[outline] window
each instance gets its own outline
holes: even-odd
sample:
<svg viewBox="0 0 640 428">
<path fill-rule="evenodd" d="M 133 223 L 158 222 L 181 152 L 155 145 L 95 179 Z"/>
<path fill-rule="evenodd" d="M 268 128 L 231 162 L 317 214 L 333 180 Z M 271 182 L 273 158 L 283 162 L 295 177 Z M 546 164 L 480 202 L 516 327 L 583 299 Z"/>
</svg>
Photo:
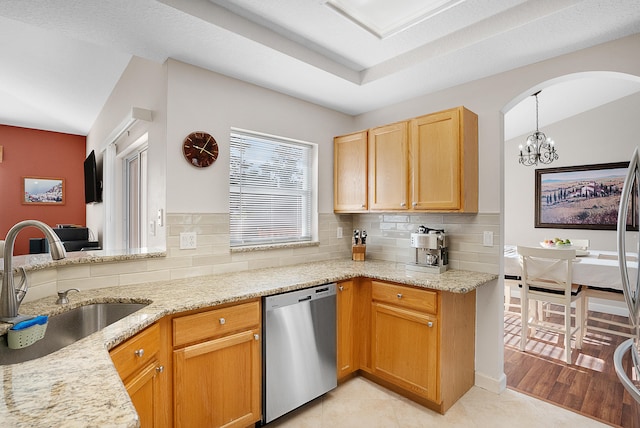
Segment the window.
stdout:
<svg viewBox="0 0 640 428">
<path fill-rule="evenodd" d="M 230 144 L 230 233 L 231 247 L 240 246 L 311 241 L 314 234 L 312 229 L 316 219 L 315 209 L 316 203 L 316 176 L 315 168 L 317 148 L 314 144 L 301 142 L 283 138 L 233 129 L 231 133 Z"/>
<path fill-rule="evenodd" d="M 125 205 L 123 212 L 124 216 L 124 247 L 128 249 L 147 247 L 147 231 L 146 227 L 147 209 L 147 145 L 145 144 L 142 148 L 135 150 L 123 160 L 124 174 L 124 184 L 123 189 Z"/>
</svg>

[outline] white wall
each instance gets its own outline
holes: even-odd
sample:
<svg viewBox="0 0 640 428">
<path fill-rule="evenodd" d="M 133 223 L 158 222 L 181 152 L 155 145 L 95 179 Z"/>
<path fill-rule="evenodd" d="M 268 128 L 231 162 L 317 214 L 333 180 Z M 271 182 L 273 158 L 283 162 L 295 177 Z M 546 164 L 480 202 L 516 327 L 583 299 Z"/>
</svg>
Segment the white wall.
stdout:
<svg viewBox="0 0 640 428">
<path fill-rule="evenodd" d="M 152 122 L 138 124 L 130 135 L 122 138 L 136 139 L 145 132 L 149 132 L 149 146 L 148 150 L 149 170 L 148 221 L 155 221 L 158 209 L 166 210 L 166 107 L 167 103 L 166 88 L 166 66 L 136 57 L 133 57 L 104 106 L 87 137 L 87 152 L 95 148 L 98 162 L 103 162 L 103 154 L 100 150 L 108 143 L 107 139 L 134 107 L 152 110 Z M 87 226 L 99 236 L 101 243 L 103 239 L 104 215 L 104 203 L 87 205 Z M 157 227 L 155 236 L 148 236 L 148 247 L 166 248 L 166 227 Z M 116 189 L 116 198 L 122 199 L 121 189 Z"/>
<path fill-rule="evenodd" d="M 333 213 L 333 137 L 352 130 L 354 119 L 350 116 L 282 94 L 170 59 L 168 63 L 168 83 L 167 164 L 167 208 L 169 212 L 208 213 L 228 213 L 229 135 L 231 127 L 240 128 L 315 143 L 319 146 L 318 176 L 319 186 L 319 213 Z M 216 139 L 220 152 L 218 159 L 212 166 L 204 169 L 197 169 L 185 162 L 181 153 L 181 145 L 185 137 L 192 131 L 207 131 Z"/>
<path fill-rule="evenodd" d="M 551 164 L 537 167 L 526 167 L 519 164 L 517 158 L 519 145 L 526 141 L 526 135 L 505 142 L 505 209 L 504 214 L 505 242 L 509 244 L 537 245 L 540 241 L 558 236 L 562 237 L 590 239 L 592 248 L 616 251 L 616 240 L 615 231 L 607 230 L 560 229 L 534 228 L 535 192 L 535 169 L 628 161 L 635 147 L 640 145 L 640 93 L 632 95 L 545 127 L 542 132 L 555 140 L 559 158 Z M 629 248 L 634 248 L 637 244 L 637 234 L 627 234 Z"/>
</svg>

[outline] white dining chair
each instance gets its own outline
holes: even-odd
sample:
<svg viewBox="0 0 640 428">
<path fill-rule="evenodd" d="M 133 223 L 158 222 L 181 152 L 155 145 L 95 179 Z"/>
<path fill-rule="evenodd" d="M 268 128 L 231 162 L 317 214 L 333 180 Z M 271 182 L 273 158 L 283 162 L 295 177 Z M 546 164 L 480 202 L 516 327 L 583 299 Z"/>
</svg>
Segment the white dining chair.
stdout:
<svg viewBox="0 0 640 428">
<path fill-rule="evenodd" d="M 571 364 L 571 338 L 575 335 L 575 346 L 578 350 L 582 347 L 583 331 L 583 313 L 581 287 L 572 283 L 573 261 L 576 256 L 575 250 L 565 250 L 518 246 L 517 250 L 521 258 L 522 273 L 521 278 L 521 313 L 522 319 L 521 350 L 525 351 L 530 328 L 535 335 L 535 329 L 539 328 L 565 334 L 564 357 L 567 364 Z M 560 324 L 545 320 L 537 309 L 539 305 L 531 304 L 535 302 L 542 302 L 563 306 L 564 323 Z M 575 325 L 571 324 L 571 304 L 576 302 Z"/>
<path fill-rule="evenodd" d="M 572 246 L 578 248 L 582 250 L 588 250 L 590 245 L 590 240 L 588 239 L 575 239 L 571 238 L 570 241 Z"/>
</svg>

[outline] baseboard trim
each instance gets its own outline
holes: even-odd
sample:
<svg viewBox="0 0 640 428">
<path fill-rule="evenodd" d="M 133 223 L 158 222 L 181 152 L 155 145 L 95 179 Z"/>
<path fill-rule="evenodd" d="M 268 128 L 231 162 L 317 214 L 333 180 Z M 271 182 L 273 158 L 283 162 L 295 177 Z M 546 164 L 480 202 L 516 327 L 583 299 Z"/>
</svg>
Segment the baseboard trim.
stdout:
<svg viewBox="0 0 640 428">
<path fill-rule="evenodd" d="M 481 388 L 489 391 L 498 394 L 502 392 L 506 389 L 507 382 L 506 375 L 502 372 L 499 379 L 494 378 L 480 372 L 476 371 L 475 374 L 475 385 Z"/>
</svg>

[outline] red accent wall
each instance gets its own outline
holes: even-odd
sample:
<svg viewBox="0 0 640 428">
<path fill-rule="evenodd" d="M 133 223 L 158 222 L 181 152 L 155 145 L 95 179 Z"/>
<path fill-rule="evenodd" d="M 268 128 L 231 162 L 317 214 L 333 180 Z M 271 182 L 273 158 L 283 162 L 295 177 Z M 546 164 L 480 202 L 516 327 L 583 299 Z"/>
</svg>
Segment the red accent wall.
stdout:
<svg viewBox="0 0 640 428">
<path fill-rule="evenodd" d="M 0 125 L 0 144 L 3 148 L 3 158 L 0 164 L 0 240 L 5 239 L 8 230 L 16 223 L 22 220 L 31 219 L 39 220 L 53 227 L 59 224 L 71 224 L 84 225 L 86 220 L 84 196 L 84 174 L 83 163 L 86 156 L 86 137 L 84 136 L 3 125 Z M 65 205 L 22 205 L 22 181 L 24 177 L 64 178 Z M 38 229 L 30 227 L 19 232 L 14 249 L 14 255 L 29 254 L 29 238 L 44 237 Z"/>
</svg>

